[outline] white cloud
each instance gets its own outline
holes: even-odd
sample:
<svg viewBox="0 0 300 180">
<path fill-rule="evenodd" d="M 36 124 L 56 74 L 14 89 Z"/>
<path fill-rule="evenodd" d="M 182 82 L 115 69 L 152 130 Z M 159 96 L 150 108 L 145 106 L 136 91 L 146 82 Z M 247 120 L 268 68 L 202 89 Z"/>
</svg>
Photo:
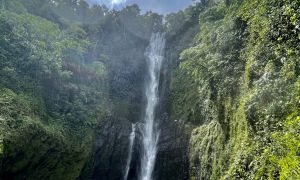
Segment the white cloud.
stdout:
<svg viewBox="0 0 300 180">
<path fill-rule="evenodd" d="M 111 0 L 111 4 L 113 5 L 117 5 L 121 4 L 126 3 L 126 0 Z"/>
<path fill-rule="evenodd" d="M 126 0 L 88 0 L 86 1 L 92 4 L 103 4 L 107 5 L 107 6 L 112 8 L 119 5 L 124 4 L 128 1 Z"/>
</svg>

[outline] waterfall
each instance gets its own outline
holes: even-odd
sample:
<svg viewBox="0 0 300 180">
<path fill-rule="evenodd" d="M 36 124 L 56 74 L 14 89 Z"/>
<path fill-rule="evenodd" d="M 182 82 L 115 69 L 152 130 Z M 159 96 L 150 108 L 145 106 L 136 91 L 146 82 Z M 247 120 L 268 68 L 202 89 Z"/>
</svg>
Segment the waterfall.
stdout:
<svg viewBox="0 0 300 180">
<path fill-rule="evenodd" d="M 159 130 L 156 125 L 155 120 L 155 110 L 159 100 L 158 90 L 159 86 L 160 73 L 163 59 L 165 45 L 165 41 L 164 34 L 156 33 L 152 35 L 150 40 L 150 44 L 146 52 L 146 56 L 148 57 L 148 68 L 149 78 L 146 84 L 146 92 L 145 90 L 147 102 L 144 120 L 141 135 L 142 133 L 142 145 L 143 147 L 142 151 L 141 164 L 141 169 L 140 180 L 152 180 L 152 173 L 154 169 L 157 151 L 157 145 L 159 137 Z"/>
<path fill-rule="evenodd" d="M 132 131 L 129 137 L 129 148 L 127 161 L 126 166 L 124 177 L 124 180 L 127 180 L 129 171 L 130 170 L 130 166 L 132 158 L 132 155 L 134 144 L 136 133 L 135 135 L 136 131 L 135 133 L 136 129 L 136 124 L 132 124 Z"/>
</svg>

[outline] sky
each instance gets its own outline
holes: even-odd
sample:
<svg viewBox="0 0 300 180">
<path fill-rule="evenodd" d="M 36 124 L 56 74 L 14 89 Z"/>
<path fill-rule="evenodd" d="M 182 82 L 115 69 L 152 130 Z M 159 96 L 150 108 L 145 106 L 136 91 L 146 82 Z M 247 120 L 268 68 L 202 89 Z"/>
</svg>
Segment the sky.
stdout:
<svg viewBox="0 0 300 180">
<path fill-rule="evenodd" d="M 104 4 L 111 8 L 113 7 L 118 8 L 123 7 L 127 5 L 134 4 L 138 4 L 142 11 L 143 12 L 145 12 L 151 10 L 151 11 L 156 12 L 160 14 L 167 14 L 172 12 L 176 12 L 189 6 L 194 1 L 190 0 L 86 0 L 91 4 Z"/>
</svg>

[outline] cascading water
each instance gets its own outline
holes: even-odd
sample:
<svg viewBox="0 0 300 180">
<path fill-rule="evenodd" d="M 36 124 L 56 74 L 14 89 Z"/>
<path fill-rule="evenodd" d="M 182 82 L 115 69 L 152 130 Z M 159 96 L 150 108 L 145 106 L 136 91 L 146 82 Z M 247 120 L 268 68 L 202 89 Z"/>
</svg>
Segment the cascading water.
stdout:
<svg viewBox="0 0 300 180">
<path fill-rule="evenodd" d="M 130 166 L 132 158 L 132 155 L 134 144 L 135 139 L 136 135 L 136 124 L 132 124 L 132 131 L 129 137 L 129 148 L 127 161 L 126 166 L 124 177 L 124 180 L 127 180 L 129 171 L 130 170 Z"/>
<path fill-rule="evenodd" d="M 144 121 L 141 134 L 142 134 L 142 145 L 143 147 L 142 152 L 141 167 L 140 180 L 152 180 L 152 173 L 154 169 L 157 151 L 157 145 L 159 137 L 159 131 L 156 125 L 155 120 L 155 110 L 159 100 L 158 89 L 159 85 L 160 73 L 163 59 L 165 44 L 165 39 L 163 34 L 159 33 L 154 33 L 150 40 L 150 44 L 146 52 L 146 56 L 149 58 L 148 67 L 149 79 L 146 85 L 146 94 L 147 102 L 145 114 Z"/>
</svg>

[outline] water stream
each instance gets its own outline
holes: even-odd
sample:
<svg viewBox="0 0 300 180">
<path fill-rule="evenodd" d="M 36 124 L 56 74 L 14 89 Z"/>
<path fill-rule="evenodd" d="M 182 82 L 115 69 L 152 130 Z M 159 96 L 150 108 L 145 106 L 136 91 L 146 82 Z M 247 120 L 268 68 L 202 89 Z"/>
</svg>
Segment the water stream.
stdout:
<svg viewBox="0 0 300 180">
<path fill-rule="evenodd" d="M 159 137 L 159 129 L 155 121 L 155 112 L 157 105 L 159 101 L 158 89 L 159 87 L 160 73 L 162 65 L 165 45 L 165 39 L 164 34 L 156 33 L 152 35 L 150 40 L 150 44 L 146 52 L 146 56 L 148 57 L 148 70 L 149 78 L 146 84 L 146 96 L 147 102 L 144 120 L 141 135 L 142 133 L 142 142 L 143 150 L 142 148 L 141 167 L 140 180 L 152 180 L 152 174 L 154 169 L 157 151 L 157 145 Z"/>
<path fill-rule="evenodd" d="M 127 180 L 129 171 L 130 169 L 131 162 L 132 158 L 132 154 L 134 145 L 134 143 L 136 135 L 136 124 L 132 124 L 132 131 L 129 137 L 129 148 L 127 161 L 126 166 L 124 177 L 124 180 Z"/>
</svg>

